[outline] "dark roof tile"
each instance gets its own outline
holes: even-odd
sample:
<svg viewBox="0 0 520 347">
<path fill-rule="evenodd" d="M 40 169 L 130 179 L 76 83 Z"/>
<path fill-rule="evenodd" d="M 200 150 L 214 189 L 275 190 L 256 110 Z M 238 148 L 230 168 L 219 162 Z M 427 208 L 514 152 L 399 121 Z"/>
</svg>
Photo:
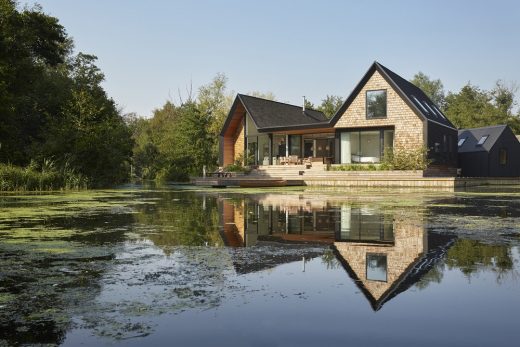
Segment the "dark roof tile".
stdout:
<svg viewBox="0 0 520 347">
<path fill-rule="evenodd" d="M 478 128 L 468 129 L 463 129 L 459 130 L 458 135 L 459 141 L 465 139 L 462 145 L 458 149 L 458 153 L 477 152 L 485 151 L 489 152 L 492 148 L 503 132 L 507 127 L 507 125 L 497 125 L 495 126 L 491 126 Z M 482 145 L 477 145 L 479 141 L 483 136 L 489 136 Z"/>
<path fill-rule="evenodd" d="M 375 61 L 331 120 L 332 125 L 336 123 L 356 97 L 375 71 L 378 71 L 387 81 L 400 95 L 409 106 L 425 119 L 451 128 L 456 129 L 454 125 L 449 120 L 421 89 L 411 83 L 384 66 Z"/>
<path fill-rule="evenodd" d="M 246 95 L 242 94 L 237 94 L 239 98 L 257 126 L 258 130 L 277 128 L 295 127 L 307 125 L 328 125 L 328 119 L 322 112 L 309 109 L 303 111 L 301 106 L 297 106 Z"/>
</svg>

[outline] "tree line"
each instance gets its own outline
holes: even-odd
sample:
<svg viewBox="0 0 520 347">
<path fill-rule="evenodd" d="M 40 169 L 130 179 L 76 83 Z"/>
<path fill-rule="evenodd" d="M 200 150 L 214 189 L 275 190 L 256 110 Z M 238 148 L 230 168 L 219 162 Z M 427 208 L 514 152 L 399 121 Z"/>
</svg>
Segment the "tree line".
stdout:
<svg viewBox="0 0 520 347">
<path fill-rule="evenodd" d="M 228 78 L 220 72 L 207 84 L 200 87 L 194 95 L 190 92 L 176 102 L 168 100 L 147 119 L 135 114 L 124 115 L 102 87 L 104 75 L 96 65 L 96 56 L 84 53 L 73 54 L 74 43 L 56 17 L 45 14 L 40 6 L 20 9 L 14 0 L 0 0 L 0 190 L 5 190 L 6 182 L 16 178 L 16 187 L 23 187 L 31 179 L 30 186 L 51 189 L 62 187 L 92 187 L 112 185 L 129 180 L 131 176 L 140 179 L 181 181 L 201 174 L 204 164 L 210 170 L 217 167 L 219 143 L 218 137 L 235 95 L 227 89 Z M 516 85 L 498 81 L 492 90 L 484 90 L 469 83 L 458 92 L 445 92 L 441 81 L 419 72 L 410 80 L 431 98 L 458 128 L 467 128 L 501 124 L 509 124 L 515 133 L 520 134 L 520 113 L 515 109 Z M 328 95 L 316 106 L 307 100 L 306 106 L 323 112 L 328 118 L 332 117 L 345 100 L 340 96 Z M 264 93 L 252 91 L 251 95 L 276 101 L 276 96 L 270 92 Z"/>
<path fill-rule="evenodd" d="M 131 132 L 115 103 L 106 93 L 101 85 L 104 75 L 96 65 L 96 56 L 82 53 L 73 54 L 73 41 L 56 18 L 45 14 L 40 6 L 20 9 L 14 0 L 0 0 L 0 164 L 0 173 L 10 177 L 17 172 L 43 172 L 52 168 L 56 173 L 67 172 L 81 178 L 90 186 L 109 185 L 127 180 L 132 147 Z M 25 170 L 12 170 L 5 165 L 21 167 Z"/>
</svg>

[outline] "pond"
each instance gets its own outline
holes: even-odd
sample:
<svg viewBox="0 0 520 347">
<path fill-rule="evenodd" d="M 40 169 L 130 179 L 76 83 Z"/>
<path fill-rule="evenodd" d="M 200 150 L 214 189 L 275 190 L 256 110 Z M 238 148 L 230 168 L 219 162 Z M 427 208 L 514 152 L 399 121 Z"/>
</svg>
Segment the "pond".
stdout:
<svg viewBox="0 0 520 347">
<path fill-rule="evenodd" d="M 119 189 L 87 192 L 0 196 L 0 346 L 42 344 L 73 346 L 135 345 L 226 346 L 509 346 L 519 344 L 520 288 L 520 193 L 519 187 L 485 188 L 452 193 L 397 190 L 366 191 L 322 189 L 200 190 L 188 187 L 147 188 L 130 186 Z"/>
</svg>

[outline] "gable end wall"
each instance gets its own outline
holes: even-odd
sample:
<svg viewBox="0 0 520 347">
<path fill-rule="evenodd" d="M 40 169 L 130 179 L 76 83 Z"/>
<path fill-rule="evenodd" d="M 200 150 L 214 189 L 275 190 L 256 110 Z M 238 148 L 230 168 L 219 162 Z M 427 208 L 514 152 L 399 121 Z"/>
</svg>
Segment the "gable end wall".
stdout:
<svg viewBox="0 0 520 347">
<path fill-rule="evenodd" d="M 370 127 L 395 126 L 394 149 L 400 150 L 415 149 L 425 145 L 425 122 L 413 111 L 390 85 L 378 71 L 376 70 L 347 109 L 337 122 L 334 128 L 351 128 Z M 387 91 L 387 117 L 383 119 L 366 119 L 366 91 L 384 89 Z"/>
</svg>

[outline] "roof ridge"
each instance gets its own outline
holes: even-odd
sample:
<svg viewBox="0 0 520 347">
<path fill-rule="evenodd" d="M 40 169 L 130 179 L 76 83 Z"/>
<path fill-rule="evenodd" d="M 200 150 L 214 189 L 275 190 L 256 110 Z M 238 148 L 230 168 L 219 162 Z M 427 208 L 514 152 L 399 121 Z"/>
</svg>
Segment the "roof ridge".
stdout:
<svg viewBox="0 0 520 347">
<path fill-rule="evenodd" d="M 472 128 L 467 128 L 459 129 L 459 131 L 466 131 L 482 129 L 491 128 L 506 127 L 509 125 L 505 124 L 501 124 L 499 125 L 495 125 L 487 126 Z"/>
<path fill-rule="evenodd" d="M 271 100 L 259 97 L 246 94 L 238 93 L 236 94 L 242 97 L 243 96 L 244 96 L 261 100 L 271 102 L 289 106 L 299 108 L 301 109 L 303 107 L 297 105 L 286 103 L 288 102 L 282 102 L 274 100 Z M 306 111 L 308 110 L 323 113 L 321 114 L 325 114 L 323 112 L 315 109 L 306 107 L 305 109 Z"/>
</svg>

